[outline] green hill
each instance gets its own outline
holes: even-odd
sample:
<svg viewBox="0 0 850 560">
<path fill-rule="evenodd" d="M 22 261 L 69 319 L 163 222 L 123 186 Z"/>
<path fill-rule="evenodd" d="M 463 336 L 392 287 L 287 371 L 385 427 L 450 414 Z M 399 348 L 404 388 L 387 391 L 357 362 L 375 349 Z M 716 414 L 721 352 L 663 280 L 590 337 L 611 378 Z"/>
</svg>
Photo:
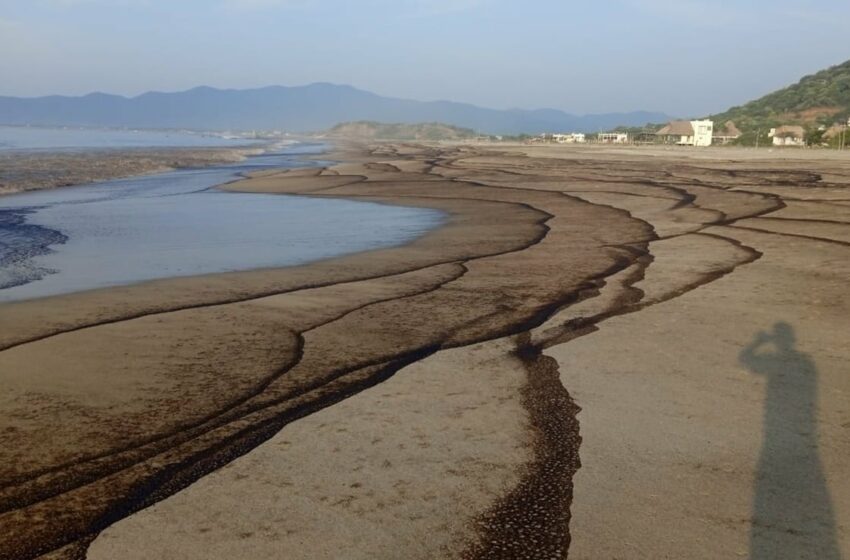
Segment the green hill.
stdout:
<svg viewBox="0 0 850 560">
<path fill-rule="evenodd" d="M 363 139 L 400 140 L 426 140 L 430 141 L 451 140 L 461 140 L 476 137 L 473 130 L 440 123 L 420 123 L 416 124 L 382 123 L 371 121 L 358 121 L 338 124 L 326 133 L 330 136 Z"/>
<path fill-rule="evenodd" d="M 814 129 L 821 125 L 829 126 L 836 122 L 846 122 L 850 114 L 850 60 L 803 78 L 797 83 L 740 106 L 734 107 L 723 113 L 710 116 L 715 122 L 724 123 L 731 120 L 746 134 L 782 125 L 801 125 L 809 129 Z"/>
</svg>

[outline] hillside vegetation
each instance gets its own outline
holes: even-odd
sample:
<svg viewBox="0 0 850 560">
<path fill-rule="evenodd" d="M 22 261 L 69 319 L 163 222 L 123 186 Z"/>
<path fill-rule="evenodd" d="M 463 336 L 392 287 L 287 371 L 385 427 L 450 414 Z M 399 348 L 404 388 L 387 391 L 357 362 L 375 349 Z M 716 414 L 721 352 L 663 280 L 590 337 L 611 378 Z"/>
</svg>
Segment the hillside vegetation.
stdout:
<svg viewBox="0 0 850 560">
<path fill-rule="evenodd" d="M 716 122 L 733 121 L 744 133 L 753 133 L 757 130 L 784 125 L 801 125 L 811 130 L 823 124 L 827 126 L 839 121 L 845 122 L 850 115 L 850 60 L 803 78 L 797 83 L 740 106 L 734 107 L 723 113 L 710 116 Z"/>
<path fill-rule="evenodd" d="M 358 121 L 338 124 L 328 132 L 328 136 L 367 139 L 398 140 L 427 140 L 431 141 L 450 140 L 460 140 L 472 138 L 476 135 L 473 130 L 440 123 L 420 123 L 414 124 L 392 123 L 382 123 L 371 121 Z"/>
</svg>

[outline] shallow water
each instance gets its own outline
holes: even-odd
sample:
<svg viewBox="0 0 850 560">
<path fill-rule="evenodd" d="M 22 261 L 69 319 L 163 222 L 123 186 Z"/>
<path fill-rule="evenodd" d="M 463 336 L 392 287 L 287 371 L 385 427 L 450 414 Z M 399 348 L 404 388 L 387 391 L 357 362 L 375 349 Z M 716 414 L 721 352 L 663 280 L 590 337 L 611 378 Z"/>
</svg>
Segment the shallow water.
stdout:
<svg viewBox="0 0 850 560">
<path fill-rule="evenodd" d="M 0 126 L 0 151 L 67 150 L 119 148 L 205 147 L 247 146 L 257 141 L 182 131 L 164 131 L 119 129 L 61 128 L 8 126 Z"/>
<path fill-rule="evenodd" d="M 0 197 L 0 301 L 13 301 L 169 277 L 294 265 L 361 251 L 403 244 L 440 225 L 445 216 L 438 211 L 345 200 L 225 192 L 213 187 L 238 178 L 239 173 L 266 168 L 306 166 L 298 156 L 305 153 L 320 153 L 322 146 L 298 145 L 279 153 L 253 157 L 240 164 L 192 170 L 184 170 L 122 180 Z"/>
</svg>

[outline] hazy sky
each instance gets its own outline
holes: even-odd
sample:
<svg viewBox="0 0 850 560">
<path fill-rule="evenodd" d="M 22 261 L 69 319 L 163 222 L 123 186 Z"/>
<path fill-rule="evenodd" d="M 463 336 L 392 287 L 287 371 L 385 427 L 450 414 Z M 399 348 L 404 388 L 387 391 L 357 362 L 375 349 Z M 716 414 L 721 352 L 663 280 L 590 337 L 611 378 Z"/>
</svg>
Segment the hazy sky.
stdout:
<svg viewBox="0 0 850 560">
<path fill-rule="evenodd" d="M 850 58 L 850 0 L 0 0 L 0 95 L 81 94 L 96 91 L 133 95 L 149 90 L 174 91 L 201 85 L 242 88 L 275 84 L 296 85 L 319 81 L 349 84 L 385 95 L 425 100 L 448 99 L 498 108 L 556 108 L 578 113 L 658 109 L 679 116 L 694 116 L 722 110 L 791 83 L 804 75 Z"/>
</svg>

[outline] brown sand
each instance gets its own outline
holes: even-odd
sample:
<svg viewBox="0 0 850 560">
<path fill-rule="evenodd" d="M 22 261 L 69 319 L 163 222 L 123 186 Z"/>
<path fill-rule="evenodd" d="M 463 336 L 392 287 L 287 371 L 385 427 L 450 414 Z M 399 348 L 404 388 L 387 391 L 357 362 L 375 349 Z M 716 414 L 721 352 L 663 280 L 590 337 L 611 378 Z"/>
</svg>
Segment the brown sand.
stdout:
<svg viewBox="0 0 850 560">
<path fill-rule="evenodd" d="M 260 447 L 170 498 L 104 532 L 89 549 L 89 558 L 115 558 L 134 559 L 273 558 L 285 551 L 293 557 L 334 559 L 341 557 L 366 559 L 403 557 L 425 559 L 457 556 L 467 543 L 470 527 L 496 496 L 508 492 L 517 481 L 520 468 L 528 459 L 525 415 L 518 398 L 525 379 L 507 341 L 496 341 L 459 349 L 443 351 L 406 368 L 379 386 L 288 426 Z M 309 453 L 291 452 L 300 449 L 310 449 Z"/>
<path fill-rule="evenodd" d="M 243 160 L 246 156 L 263 152 L 263 146 L 255 147 L 163 148 L 96 149 L 81 151 L 49 151 L 37 150 L 26 152 L 0 152 L 0 195 L 24 191 L 47 189 L 88 183 L 182 168 L 220 165 Z"/>
<path fill-rule="evenodd" d="M 850 420 L 848 366 L 847 231 L 850 161 L 736 151 L 438 147 L 379 145 L 367 150 L 351 146 L 336 156 L 347 162 L 325 170 L 268 173 L 230 186 L 238 190 L 350 197 L 443 209 L 450 215 L 446 226 L 403 248 L 382 250 L 294 268 L 176 279 L 0 306 L 0 378 L 3 382 L 0 484 L 0 558 L 75 557 L 106 558 L 249 558 L 564 557 L 570 544 L 573 558 L 837 558 L 848 551 L 849 486 L 841 475 L 850 469 L 847 430 Z M 751 353 L 740 353 L 760 330 L 769 330 L 786 320 Z M 802 512 L 778 518 L 794 502 Z"/>
</svg>

